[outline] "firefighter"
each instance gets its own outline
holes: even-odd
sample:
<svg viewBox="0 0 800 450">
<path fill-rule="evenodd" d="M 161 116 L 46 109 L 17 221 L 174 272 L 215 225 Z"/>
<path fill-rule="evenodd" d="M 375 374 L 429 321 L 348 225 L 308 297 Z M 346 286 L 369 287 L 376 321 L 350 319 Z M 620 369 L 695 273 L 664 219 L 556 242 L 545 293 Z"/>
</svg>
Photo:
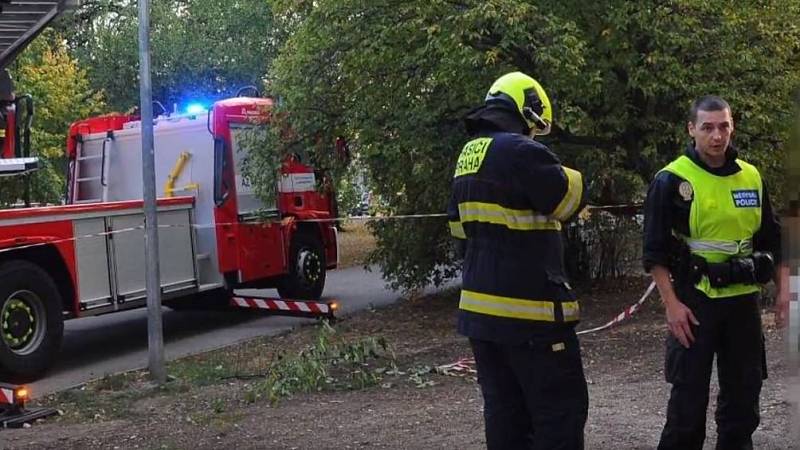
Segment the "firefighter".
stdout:
<svg viewBox="0 0 800 450">
<path fill-rule="evenodd" d="M 759 424 L 759 397 L 763 379 L 767 376 L 764 344 L 759 307 L 760 284 L 768 282 L 774 275 L 778 288 L 777 305 L 781 313 L 788 302 L 786 268 L 774 270 L 781 257 L 780 225 L 772 210 L 766 185 L 755 167 L 739 159 L 738 151 L 730 142 L 735 127 L 728 102 L 717 96 L 705 96 L 696 100 L 691 107 L 687 129 L 693 139 L 683 154 L 658 173 L 649 187 L 645 208 L 643 264 L 656 283 L 665 308 L 669 331 L 666 343 L 665 378 L 672 387 L 659 449 L 701 449 L 705 438 L 706 416 L 713 359 L 717 357 L 719 392 L 716 411 L 717 449 L 752 449 L 751 435 Z M 778 314 L 779 323 L 784 320 L 783 314 Z"/>
<path fill-rule="evenodd" d="M 474 355 L 484 402 L 485 435 L 488 449 L 582 449 L 588 406 L 588 394 L 575 327 L 579 319 L 579 307 L 568 283 L 563 262 L 562 223 L 575 216 L 583 205 L 584 187 L 581 173 L 562 165 L 556 155 L 532 137 L 549 133 L 552 120 L 552 108 L 547 94 L 536 80 L 519 71 L 500 76 L 490 88 L 483 104 L 468 113 L 465 119 L 466 128 L 472 139 L 463 147 L 457 162 L 448 211 L 451 232 L 463 249 L 462 287 L 458 315 L 458 332 L 468 338 Z"/>
</svg>

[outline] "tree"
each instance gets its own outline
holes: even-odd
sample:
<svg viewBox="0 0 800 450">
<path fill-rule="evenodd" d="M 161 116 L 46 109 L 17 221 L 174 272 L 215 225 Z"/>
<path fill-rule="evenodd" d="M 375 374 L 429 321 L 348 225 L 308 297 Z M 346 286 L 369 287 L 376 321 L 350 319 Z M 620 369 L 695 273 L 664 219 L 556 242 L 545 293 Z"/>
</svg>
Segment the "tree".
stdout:
<svg viewBox="0 0 800 450">
<path fill-rule="evenodd" d="M 160 101 L 170 113 L 175 103 L 180 108 L 191 102 L 210 102 L 221 97 L 234 95 L 239 88 L 249 85 L 261 85 L 261 79 L 268 70 L 273 48 L 269 38 L 272 29 L 269 5 L 265 0 L 154 0 L 151 4 L 151 36 L 153 99 Z M 83 3 L 77 13 L 61 23 L 62 29 L 69 30 L 70 47 L 83 66 L 90 68 L 89 75 L 93 87 L 107 92 L 109 105 L 119 111 L 127 110 L 139 103 L 138 78 L 138 11 L 136 2 L 128 1 L 90 0 Z"/>
<path fill-rule="evenodd" d="M 59 203 L 64 196 L 66 163 L 65 152 L 67 133 L 71 122 L 99 113 L 105 107 L 102 93 L 90 88 L 86 72 L 69 54 L 64 40 L 61 35 L 53 32 L 45 32 L 33 41 L 12 65 L 10 71 L 14 79 L 17 94 L 29 93 L 34 97 L 35 113 L 31 134 L 31 148 L 40 159 L 41 169 L 31 176 L 31 201 L 43 203 Z M 15 203 L 21 199 L 24 185 L 19 178 L 0 179 L 0 202 L 5 206 Z"/>
</svg>

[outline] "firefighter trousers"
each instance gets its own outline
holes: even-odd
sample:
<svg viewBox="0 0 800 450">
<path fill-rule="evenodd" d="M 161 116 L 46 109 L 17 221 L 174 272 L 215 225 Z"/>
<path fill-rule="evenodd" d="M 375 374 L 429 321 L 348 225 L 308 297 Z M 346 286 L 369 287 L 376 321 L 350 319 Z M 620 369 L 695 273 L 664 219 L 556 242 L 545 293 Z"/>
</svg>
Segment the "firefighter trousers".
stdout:
<svg viewBox="0 0 800 450">
<path fill-rule="evenodd" d="M 484 401 L 485 435 L 488 449 L 578 450 L 584 449 L 584 431 L 588 410 L 588 394 L 578 340 L 573 329 L 565 335 L 554 338 L 537 338 L 520 345 L 509 345 L 474 339 L 470 339 Z"/>
<path fill-rule="evenodd" d="M 706 414 L 709 398 L 709 386 L 715 353 L 717 358 L 717 371 L 719 387 L 715 417 L 717 428 L 717 450 L 737 450 L 752 449 L 751 436 L 759 424 L 759 398 L 763 380 L 766 376 L 766 362 L 758 299 L 756 294 L 726 299 L 713 299 L 698 294 L 686 296 L 685 304 L 692 310 L 700 325 L 691 325 L 695 341 L 687 350 L 672 335 L 668 336 L 666 344 L 665 377 L 672 387 L 667 409 L 667 418 L 658 449 L 663 450 L 679 449 L 683 450 L 702 449 L 706 434 Z"/>
</svg>

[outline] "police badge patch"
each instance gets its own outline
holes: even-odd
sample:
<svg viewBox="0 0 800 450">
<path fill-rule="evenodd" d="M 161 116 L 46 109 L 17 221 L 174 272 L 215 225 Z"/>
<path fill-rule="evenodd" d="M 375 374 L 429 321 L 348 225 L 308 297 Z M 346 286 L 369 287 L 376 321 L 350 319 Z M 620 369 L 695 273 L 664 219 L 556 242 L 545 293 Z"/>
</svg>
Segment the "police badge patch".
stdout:
<svg viewBox="0 0 800 450">
<path fill-rule="evenodd" d="M 734 204 L 736 208 L 757 208 L 761 206 L 759 194 L 758 190 L 732 190 L 731 193 L 733 198 Z"/>
<path fill-rule="evenodd" d="M 678 187 L 678 191 L 684 201 L 691 201 L 693 196 L 693 189 L 691 185 L 688 181 L 682 181 Z"/>
</svg>

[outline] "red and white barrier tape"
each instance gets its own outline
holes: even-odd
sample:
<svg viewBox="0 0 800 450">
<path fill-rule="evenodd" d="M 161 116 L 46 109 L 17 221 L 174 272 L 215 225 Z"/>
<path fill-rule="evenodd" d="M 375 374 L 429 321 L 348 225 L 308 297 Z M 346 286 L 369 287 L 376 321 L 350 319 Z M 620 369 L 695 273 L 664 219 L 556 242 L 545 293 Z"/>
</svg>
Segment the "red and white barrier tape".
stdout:
<svg viewBox="0 0 800 450">
<path fill-rule="evenodd" d="M 36 247 L 46 245 L 56 244 L 96 237 L 119 234 L 130 232 L 137 230 L 144 229 L 144 225 L 131 227 L 108 231 L 71 237 L 69 238 L 51 239 L 36 243 L 19 245 L 0 249 L 0 253 Z M 165 225 L 160 227 L 158 228 L 183 227 L 183 225 Z"/>
<path fill-rule="evenodd" d="M 323 222 L 364 221 L 401 220 L 405 219 L 428 218 L 442 218 L 448 215 L 444 213 L 432 213 L 430 214 L 420 214 L 385 216 L 357 216 L 330 218 L 310 219 L 297 219 L 291 218 L 296 222 L 302 222 L 319 223 Z M 138 226 L 66 238 L 54 239 L 36 243 L 26 244 L 0 249 L 0 253 L 47 245 L 74 241 L 82 239 L 119 234 L 145 229 L 145 225 Z M 158 225 L 158 229 L 173 228 L 185 228 L 206 229 L 224 226 L 230 226 L 241 225 L 242 222 L 232 222 L 230 223 L 185 224 Z M 638 207 L 640 205 L 635 204 L 625 205 L 589 206 L 585 207 L 590 210 L 612 210 L 622 208 Z M 269 224 L 277 222 L 275 219 L 270 221 L 263 221 L 243 222 L 252 225 L 265 224 Z"/>
<path fill-rule="evenodd" d="M 475 366 L 475 359 L 471 357 L 469 358 L 462 358 L 454 363 L 437 366 L 435 368 L 435 372 L 443 375 L 454 376 L 464 376 L 477 373 Z"/>
<path fill-rule="evenodd" d="M 611 327 L 631 317 L 639 308 L 654 290 L 656 285 L 653 280 L 644 293 L 638 301 L 627 308 L 613 319 L 604 325 L 589 329 L 577 332 L 578 335 L 591 333 L 603 330 Z M 455 376 L 464 376 L 476 373 L 474 358 L 462 358 L 453 363 L 436 366 L 436 372 L 444 375 Z"/>
<path fill-rule="evenodd" d="M 649 296 L 656 286 L 655 282 L 653 280 L 642 296 L 638 301 L 627 308 L 613 319 L 604 325 L 586 330 L 583 330 L 576 333 L 578 335 L 591 333 L 603 330 L 611 327 L 631 317 L 639 308 Z"/>
<path fill-rule="evenodd" d="M 366 221 L 375 221 L 401 219 L 426 218 L 447 217 L 447 213 L 431 213 L 429 214 L 414 214 L 404 215 L 382 216 L 355 216 L 332 218 L 308 219 L 298 220 L 298 222 L 333 222 L 353 220 Z M 610 211 L 642 208 L 642 204 L 636 203 L 631 204 L 607 205 L 587 205 L 584 209 L 591 211 Z"/>
</svg>

